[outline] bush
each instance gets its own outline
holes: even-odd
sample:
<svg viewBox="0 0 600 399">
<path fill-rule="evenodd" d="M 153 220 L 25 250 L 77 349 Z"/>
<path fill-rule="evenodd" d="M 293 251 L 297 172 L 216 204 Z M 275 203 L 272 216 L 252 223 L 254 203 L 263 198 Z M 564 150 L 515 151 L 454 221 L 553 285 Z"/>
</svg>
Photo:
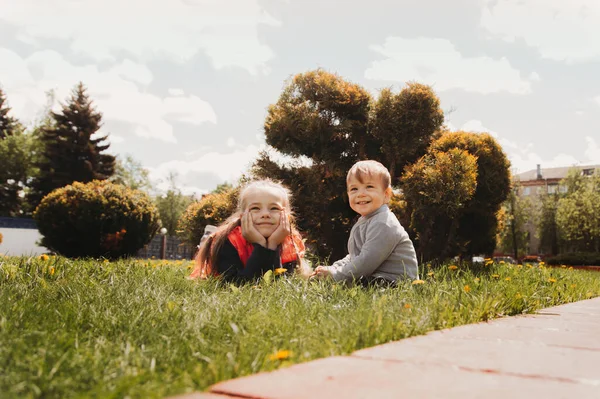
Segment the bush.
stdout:
<svg viewBox="0 0 600 399">
<path fill-rule="evenodd" d="M 547 265 L 557 265 L 580 266 L 600 266 L 600 253 L 588 252 L 576 252 L 574 253 L 566 253 L 551 257 L 546 260 Z"/>
<path fill-rule="evenodd" d="M 200 200 L 189 205 L 179 220 L 177 232 L 186 242 L 193 246 L 197 246 L 203 234 L 205 226 L 209 224 L 214 225 L 219 225 L 235 212 L 239 192 L 239 188 L 231 188 L 222 192 L 209 194 L 205 196 Z"/>
<path fill-rule="evenodd" d="M 85 184 L 77 182 L 53 191 L 44 198 L 33 214 L 42 235 L 41 245 L 67 257 L 97 257 L 118 258 L 134 254 L 152 239 L 159 227 L 159 215 L 156 207 L 145 193 L 105 181 L 95 180 Z"/>
</svg>

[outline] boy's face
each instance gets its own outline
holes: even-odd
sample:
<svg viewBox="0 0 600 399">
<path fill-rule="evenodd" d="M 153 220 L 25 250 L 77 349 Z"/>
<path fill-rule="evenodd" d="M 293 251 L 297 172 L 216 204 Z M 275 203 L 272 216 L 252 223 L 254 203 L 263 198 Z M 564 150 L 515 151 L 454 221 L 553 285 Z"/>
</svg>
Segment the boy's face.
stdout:
<svg viewBox="0 0 600 399">
<path fill-rule="evenodd" d="M 362 183 L 355 177 L 350 178 L 347 183 L 347 187 L 350 205 L 353 210 L 363 216 L 367 216 L 389 201 L 391 194 L 391 187 L 384 188 L 381 180 L 370 176 L 365 176 Z"/>
</svg>

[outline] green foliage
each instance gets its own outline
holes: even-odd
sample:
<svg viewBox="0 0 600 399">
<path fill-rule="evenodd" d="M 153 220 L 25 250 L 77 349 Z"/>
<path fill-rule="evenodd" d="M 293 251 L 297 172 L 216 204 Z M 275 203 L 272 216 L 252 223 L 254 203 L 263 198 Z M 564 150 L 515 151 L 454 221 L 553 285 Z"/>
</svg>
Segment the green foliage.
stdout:
<svg viewBox="0 0 600 399">
<path fill-rule="evenodd" d="M 4 91 L 0 87 L 0 141 L 14 134 L 22 129 L 19 122 L 13 117 L 9 115 L 11 109 L 8 104 Z"/>
<path fill-rule="evenodd" d="M 288 82 L 277 102 L 269 107 L 264 126 L 267 143 L 280 152 L 294 158 L 293 162 L 281 165 L 274 161 L 268 153 L 263 153 L 254 166 L 253 173 L 259 177 L 271 177 L 282 181 L 292 190 L 294 203 L 298 216 L 297 222 L 300 230 L 308 233 L 308 243 L 322 257 L 341 258 L 346 252 L 348 235 L 353 221 L 357 216 L 348 206 L 345 180 L 348 169 L 357 161 L 368 158 L 378 160 L 390 168 L 393 182 L 397 182 L 403 166 L 414 161 L 421 156 L 443 122 L 443 115 L 437 98 L 429 87 L 412 83 L 396 94 L 387 89 L 382 91 L 380 99 L 374 102 L 368 91 L 356 84 L 347 81 L 337 75 L 320 70 L 297 74 Z"/>
<path fill-rule="evenodd" d="M 460 221 L 459 217 L 465 206 L 472 198 L 476 190 L 478 173 L 477 166 L 477 157 L 464 150 L 457 148 L 450 148 L 446 152 L 433 150 L 422 157 L 415 163 L 407 167 L 402 180 L 405 197 L 411 211 L 411 228 L 417 233 L 418 251 L 424 260 L 448 258 L 458 252 L 458 244 L 456 236 Z"/>
<path fill-rule="evenodd" d="M 34 156 L 33 149 L 35 141 L 31 134 L 26 134 L 21 131 L 15 131 L 0 141 L 0 183 L 0 216 L 16 217 L 21 216 L 27 213 L 27 207 L 24 201 L 23 195 L 30 176 L 34 174 L 33 158 Z"/>
<path fill-rule="evenodd" d="M 540 196 L 540 206 L 537 215 L 537 233 L 540 239 L 540 252 L 555 255 L 559 253 L 561 242 L 556 221 L 556 213 L 560 197 L 559 193 L 551 194 L 546 193 Z"/>
<path fill-rule="evenodd" d="M 161 225 L 167 229 L 169 235 L 178 235 L 181 233 L 177 230 L 179 220 L 184 212 L 193 201 L 191 197 L 183 195 L 181 191 L 177 187 L 176 181 L 177 179 L 177 174 L 171 173 L 168 178 L 171 186 L 164 196 L 162 195 L 155 198 L 155 202 L 159 211 L 161 223 Z"/>
<path fill-rule="evenodd" d="M 159 227 L 157 209 L 145 193 L 108 182 L 95 180 L 86 184 L 77 182 L 54 191 L 43 199 L 33 215 L 43 239 L 40 244 L 67 257 L 99 257 L 114 258 L 133 255 L 152 239 Z"/>
<path fill-rule="evenodd" d="M 596 252 L 572 252 L 570 253 L 565 253 L 550 257 L 545 260 L 548 265 L 557 265 L 580 266 L 600 266 L 600 253 Z"/>
<path fill-rule="evenodd" d="M 477 158 L 477 184 L 475 192 L 470 200 L 465 203 L 463 208 L 460 212 L 456 237 L 456 242 L 465 245 L 455 254 L 468 257 L 475 254 L 491 254 L 496 246 L 496 239 L 498 224 L 497 214 L 502 204 L 507 198 L 510 191 L 510 164 L 501 147 L 491 135 L 481 133 L 459 132 L 453 132 L 444 134 L 432 143 L 429 151 L 447 151 L 453 148 L 465 150 Z"/>
<path fill-rule="evenodd" d="M 577 180 L 568 178 L 567 179 L 569 190 L 566 196 L 559 199 L 556 211 L 556 222 L 560 236 L 565 242 L 565 246 L 568 250 L 581 252 L 588 251 L 600 252 L 600 170 L 597 170 L 595 176 L 590 178 L 586 177 Z"/>
<path fill-rule="evenodd" d="M 324 282 L 307 282 L 296 277 L 280 278 L 239 286 L 231 286 L 214 279 L 199 282 L 186 280 L 191 264 L 128 260 L 115 262 L 88 260 L 80 261 L 52 257 L 48 259 L 8 258 L 0 262 L 0 360 L 0 390 L 2 398 L 69 398 L 86 397 L 109 398 L 164 398 L 191 391 L 204 390 L 216 382 L 330 356 L 345 355 L 357 350 L 441 329 L 522 313 L 532 313 L 542 308 L 600 295 L 600 274 L 573 270 L 492 265 L 476 272 L 460 268 L 454 271 L 442 266 L 430 277 L 423 269 L 424 281 L 420 286 L 405 282 L 396 288 L 383 290 L 341 286 Z M 288 359 L 270 360 L 280 350 L 289 350 Z"/>
<path fill-rule="evenodd" d="M 123 185 L 131 189 L 148 192 L 153 188 L 149 176 L 149 171 L 142 166 L 141 162 L 137 161 L 133 156 L 128 154 L 124 159 L 117 157 L 116 160 L 115 171 L 109 180 L 114 183 Z"/>
<path fill-rule="evenodd" d="M 29 200 L 34 207 L 40 202 L 43 197 L 56 188 L 63 187 L 76 181 L 85 183 L 94 180 L 104 180 L 113 175 L 115 167 L 115 160 L 114 156 L 103 153 L 109 148 L 109 144 L 102 144 L 109 136 L 92 137 L 101 127 L 101 113 L 97 112 L 87 94 L 84 85 L 80 82 L 73 90 L 70 98 L 59 113 L 50 112 L 51 122 L 44 126 L 41 133 L 41 139 L 43 143 L 43 156 L 37 165 L 40 173 L 31 184 L 32 191 L 29 195 Z"/>
<path fill-rule="evenodd" d="M 180 217 L 177 228 L 178 235 L 184 239 L 189 244 L 194 246 L 198 245 L 203 234 L 205 226 L 209 224 L 214 225 L 219 225 L 235 212 L 240 187 L 236 187 L 203 196 L 203 198 L 190 204 Z"/>
<path fill-rule="evenodd" d="M 530 220 L 533 213 L 533 206 L 529 198 L 523 197 L 517 195 L 519 185 L 515 185 L 510 192 L 507 200 L 503 203 L 498 215 L 499 222 L 498 235 L 498 247 L 504 252 L 511 253 L 516 260 L 529 253 L 529 238 L 526 226 Z"/>
</svg>

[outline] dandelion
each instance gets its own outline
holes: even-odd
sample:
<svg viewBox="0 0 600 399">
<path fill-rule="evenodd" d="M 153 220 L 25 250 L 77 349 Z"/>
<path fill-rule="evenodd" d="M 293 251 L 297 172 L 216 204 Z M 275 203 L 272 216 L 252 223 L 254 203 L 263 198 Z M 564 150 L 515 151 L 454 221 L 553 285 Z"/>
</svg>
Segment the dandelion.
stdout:
<svg viewBox="0 0 600 399">
<path fill-rule="evenodd" d="M 549 277 L 548 282 L 553 283 L 555 283 L 557 280 L 554 278 L 550 278 Z"/>
<path fill-rule="evenodd" d="M 427 265 L 427 268 L 431 268 L 431 266 L 432 268 L 431 263 L 427 263 L 426 267 Z"/>
<path fill-rule="evenodd" d="M 420 279 L 418 279 L 413 281 L 412 280 L 412 285 L 420 285 L 425 283 L 425 281 Z"/>
<path fill-rule="evenodd" d="M 465 285 L 464 288 L 463 288 L 466 293 L 470 292 L 471 290 L 471 289 L 469 285 Z"/>
<path fill-rule="evenodd" d="M 576 284 L 572 284 L 571 283 L 570 288 L 576 288 Z"/>
<path fill-rule="evenodd" d="M 521 268 L 524 266 L 522 264 L 518 264 L 517 267 L 517 268 Z"/>
<path fill-rule="evenodd" d="M 479 283 L 480 282 L 480 278 L 479 277 L 475 277 L 474 280 L 475 283 Z"/>
<path fill-rule="evenodd" d="M 434 276 L 434 272 L 428 272 L 427 275 L 429 277 L 433 277 Z"/>
<path fill-rule="evenodd" d="M 405 309 L 410 309 L 411 307 L 412 306 L 408 303 L 407 302 L 404 306 Z"/>
<path fill-rule="evenodd" d="M 565 265 L 561 265 L 561 269 L 562 268 L 564 269 L 568 267 Z"/>
<path fill-rule="evenodd" d="M 459 268 L 455 265 L 451 265 L 449 266 L 448 267 L 449 270 L 455 270 Z"/>
<path fill-rule="evenodd" d="M 506 276 L 505 281 L 510 281 L 511 279 L 511 277 L 507 277 Z"/>
<path fill-rule="evenodd" d="M 545 261 L 544 263 L 543 261 L 539 263 L 540 268 L 541 267 L 544 267 L 545 265 Z"/>
<path fill-rule="evenodd" d="M 49 256 L 45 254 L 43 254 L 39 256 L 39 259 L 43 261 L 47 261 L 49 258 Z"/>
<path fill-rule="evenodd" d="M 497 274 L 492 274 L 491 277 L 497 279 L 501 276 Z"/>
<path fill-rule="evenodd" d="M 567 270 L 571 270 L 575 269 L 571 266 L 567 268 L 569 269 Z"/>
<path fill-rule="evenodd" d="M 505 263 L 502 259 L 499 263 L 499 264 L 504 265 Z"/>
<path fill-rule="evenodd" d="M 522 295 L 521 294 L 517 292 L 515 296 L 516 299 L 521 299 L 522 297 Z"/>
<path fill-rule="evenodd" d="M 55 268 L 54 267 L 50 267 L 49 272 L 49 273 L 51 276 L 54 275 L 55 271 Z"/>
<path fill-rule="evenodd" d="M 269 356 L 269 360 L 273 361 L 284 360 L 288 359 L 292 354 L 289 350 L 280 350 L 275 353 Z"/>
<path fill-rule="evenodd" d="M 274 273 L 276 276 L 282 274 L 286 272 L 287 270 L 286 268 L 280 267 L 282 268 L 278 268 L 274 269 Z"/>
</svg>

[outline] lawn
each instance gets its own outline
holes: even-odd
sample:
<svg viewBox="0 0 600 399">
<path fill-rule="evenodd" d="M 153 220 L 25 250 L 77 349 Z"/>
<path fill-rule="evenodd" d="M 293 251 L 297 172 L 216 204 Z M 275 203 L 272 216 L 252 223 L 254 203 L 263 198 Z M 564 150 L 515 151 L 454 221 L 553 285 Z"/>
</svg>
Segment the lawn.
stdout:
<svg viewBox="0 0 600 399">
<path fill-rule="evenodd" d="M 256 285 L 233 286 L 216 280 L 197 282 L 185 280 L 191 266 L 190 262 L 73 260 L 58 257 L 26 258 L 2 257 L 0 264 L 0 398 L 129 397 L 133 398 L 162 397 L 206 388 L 215 382 L 326 356 L 348 354 L 358 349 L 462 324 L 533 311 L 541 308 L 600 295 L 600 273 L 560 268 L 495 264 L 489 263 L 472 270 L 450 264 L 434 270 L 425 266 L 421 272 L 423 280 L 405 283 L 394 289 L 344 287 L 327 282 L 307 282 L 297 278 L 267 275 Z"/>
</svg>

